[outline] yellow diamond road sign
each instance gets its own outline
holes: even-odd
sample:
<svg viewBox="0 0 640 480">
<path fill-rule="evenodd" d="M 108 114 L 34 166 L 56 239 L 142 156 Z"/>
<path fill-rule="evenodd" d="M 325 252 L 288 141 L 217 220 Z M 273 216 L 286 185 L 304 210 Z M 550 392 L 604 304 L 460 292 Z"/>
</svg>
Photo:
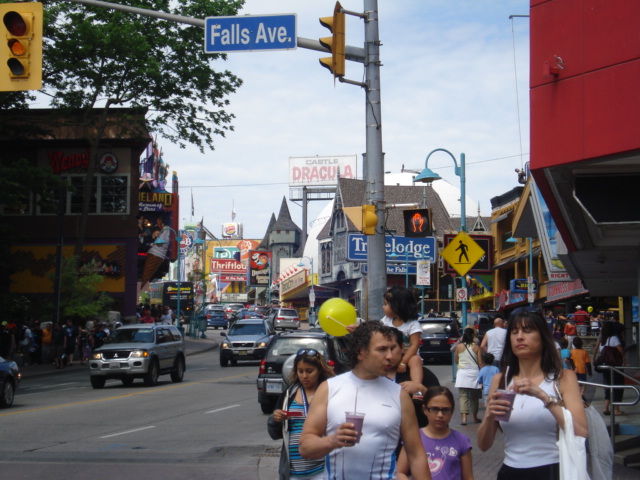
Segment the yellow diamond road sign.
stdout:
<svg viewBox="0 0 640 480">
<path fill-rule="evenodd" d="M 457 271 L 459 275 L 464 276 L 486 253 L 479 244 L 473 240 L 473 238 L 462 230 L 441 252 L 441 256 Z"/>
</svg>

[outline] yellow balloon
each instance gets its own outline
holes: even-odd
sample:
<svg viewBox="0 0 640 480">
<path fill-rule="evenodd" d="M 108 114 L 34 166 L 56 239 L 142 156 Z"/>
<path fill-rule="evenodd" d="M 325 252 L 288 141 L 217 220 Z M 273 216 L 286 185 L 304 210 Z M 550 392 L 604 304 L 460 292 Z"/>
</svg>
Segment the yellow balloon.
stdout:
<svg viewBox="0 0 640 480">
<path fill-rule="evenodd" d="M 345 326 L 355 324 L 357 320 L 357 313 L 354 307 L 348 301 L 338 298 L 332 298 L 323 303 L 318 312 L 318 321 L 322 329 L 327 333 L 333 336 L 344 336 L 349 332 Z"/>
<path fill-rule="evenodd" d="M 593 311 L 593 307 L 591 306 L 590 305 L 587 309 L 588 313 L 594 312 Z"/>
</svg>

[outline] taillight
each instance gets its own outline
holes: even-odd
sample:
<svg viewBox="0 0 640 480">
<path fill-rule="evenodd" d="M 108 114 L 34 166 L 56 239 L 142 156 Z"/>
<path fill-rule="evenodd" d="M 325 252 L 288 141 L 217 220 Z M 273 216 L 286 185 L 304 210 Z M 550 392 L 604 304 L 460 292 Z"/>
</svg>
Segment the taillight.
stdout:
<svg viewBox="0 0 640 480">
<path fill-rule="evenodd" d="M 335 374 L 336 372 L 335 368 L 336 366 L 336 362 L 333 360 L 328 360 L 326 363 L 331 367 L 334 372 Z"/>
<path fill-rule="evenodd" d="M 448 338 L 447 343 L 449 345 L 455 344 L 458 340 L 458 338 Z"/>
<path fill-rule="evenodd" d="M 264 359 L 260 362 L 259 373 L 260 374 L 265 374 L 266 372 L 266 359 Z"/>
</svg>

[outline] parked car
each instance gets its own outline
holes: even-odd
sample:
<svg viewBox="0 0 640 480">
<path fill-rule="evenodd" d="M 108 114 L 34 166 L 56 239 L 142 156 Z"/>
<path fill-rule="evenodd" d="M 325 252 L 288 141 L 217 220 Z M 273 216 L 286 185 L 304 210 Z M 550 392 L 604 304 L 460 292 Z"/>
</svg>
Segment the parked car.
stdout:
<svg viewBox="0 0 640 480">
<path fill-rule="evenodd" d="M 136 378 L 141 378 L 147 386 L 153 386 L 157 384 L 159 375 L 169 374 L 173 383 L 182 382 L 186 368 L 184 339 L 177 327 L 172 325 L 152 324 L 124 325 L 113 331 L 104 345 L 94 351 L 89 362 L 91 386 L 96 389 L 103 388 L 107 379 L 120 379 L 125 386 L 131 385 Z"/>
<path fill-rule="evenodd" d="M 283 330 L 288 329 L 299 329 L 300 325 L 300 318 L 296 310 L 291 308 L 272 308 L 269 313 L 269 320 L 274 328 L 275 329 L 279 328 Z"/>
<path fill-rule="evenodd" d="M 205 307 L 205 314 L 207 322 L 207 326 L 212 327 L 217 330 L 218 328 L 227 329 L 228 327 L 228 321 L 225 314 L 224 309 L 222 305 L 210 304 Z"/>
<path fill-rule="evenodd" d="M 237 320 L 230 328 L 228 333 L 222 332 L 221 335 L 226 338 L 221 342 L 220 349 L 220 363 L 222 367 L 227 367 L 230 361 L 235 366 L 238 360 L 261 360 L 264 356 L 268 345 L 275 333 L 274 330 L 268 322 L 263 319 L 246 319 L 244 320 Z"/>
<path fill-rule="evenodd" d="M 467 313 L 467 325 L 472 326 L 476 329 L 476 335 L 480 342 L 486 333 L 486 332 L 494 327 L 494 321 L 497 316 L 501 316 L 500 312 L 473 312 L 471 313 Z"/>
<path fill-rule="evenodd" d="M 248 310 L 256 313 L 262 315 L 263 318 L 266 317 L 270 309 L 270 307 L 264 306 L 254 306 L 256 305 L 249 307 Z"/>
<path fill-rule="evenodd" d="M 12 406 L 16 390 L 17 390 L 21 380 L 21 375 L 18 367 L 16 363 L 12 361 L 8 361 L 1 357 L 0 358 L 0 407 L 4 408 Z"/>
<path fill-rule="evenodd" d="M 456 320 L 451 318 L 439 317 L 425 317 L 418 320 L 422 329 L 421 340 L 421 344 L 419 348 L 419 354 L 424 361 L 432 360 L 439 361 L 451 361 L 452 357 L 451 350 L 452 345 L 456 343 L 460 336 L 459 328 Z"/>
<path fill-rule="evenodd" d="M 258 399 L 263 413 L 271 413 L 281 392 L 286 388 L 286 383 L 283 377 L 282 373 L 284 362 L 301 349 L 314 349 L 322 354 L 329 365 L 333 367 L 337 375 L 347 370 L 347 361 L 340 344 L 340 340 L 329 335 L 322 331 L 310 331 L 293 331 L 278 333 L 270 343 L 265 356 L 261 362 L 257 381 Z"/>
</svg>

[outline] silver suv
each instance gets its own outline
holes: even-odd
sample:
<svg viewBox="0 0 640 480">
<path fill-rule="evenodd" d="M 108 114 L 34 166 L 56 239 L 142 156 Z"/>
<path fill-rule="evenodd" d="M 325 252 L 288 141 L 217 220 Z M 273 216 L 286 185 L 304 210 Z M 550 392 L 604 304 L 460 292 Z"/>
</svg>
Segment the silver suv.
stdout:
<svg viewBox="0 0 640 480">
<path fill-rule="evenodd" d="M 95 350 L 89 363 L 91 384 L 94 389 L 103 388 L 107 379 L 120 379 L 125 386 L 131 385 L 135 378 L 141 378 L 147 386 L 153 386 L 157 384 L 159 375 L 170 374 L 172 380 L 175 384 L 182 381 L 186 368 L 184 339 L 179 330 L 172 325 L 136 324 L 122 326 L 112 331 L 110 336 L 103 346 Z"/>
<path fill-rule="evenodd" d="M 299 329 L 300 325 L 300 319 L 296 310 L 292 308 L 274 308 L 269 312 L 269 316 L 268 318 L 275 330 L 279 328 L 283 330 L 288 329 Z"/>
</svg>

